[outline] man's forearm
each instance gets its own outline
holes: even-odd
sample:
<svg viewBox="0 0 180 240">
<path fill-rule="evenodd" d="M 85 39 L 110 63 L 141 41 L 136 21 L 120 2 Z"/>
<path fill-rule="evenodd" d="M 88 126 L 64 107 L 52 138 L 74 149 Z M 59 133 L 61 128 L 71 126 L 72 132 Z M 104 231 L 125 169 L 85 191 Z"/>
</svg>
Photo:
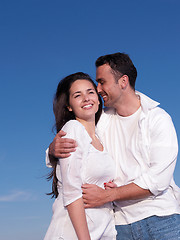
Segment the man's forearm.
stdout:
<svg viewBox="0 0 180 240">
<path fill-rule="evenodd" d="M 116 201 L 125 201 L 130 200 L 143 199 L 148 197 L 152 195 L 152 194 L 149 190 L 145 189 L 143 189 L 135 184 L 134 183 L 130 183 L 130 184 L 108 190 L 105 192 L 106 196 L 106 200 L 107 202 Z"/>
<path fill-rule="evenodd" d="M 50 148 L 49 146 L 49 150 L 48 154 L 49 160 L 52 166 L 56 165 L 57 161 L 58 160 L 55 156 L 51 155 Z"/>
<path fill-rule="evenodd" d="M 53 144 L 52 142 L 49 146 L 49 157 L 52 156 L 53 156 Z"/>
<path fill-rule="evenodd" d="M 129 200 L 142 199 L 147 198 L 147 197 L 152 195 L 150 191 L 145 189 L 140 188 L 140 187 L 133 183 L 130 183 L 130 184 L 123 186 L 106 190 L 102 189 L 102 188 L 92 184 L 85 184 L 82 186 L 83 194 L 83 200 L 86 208 L 98 207 L 108 202 L 117 201 L 125 201 Z"/>
</svg>

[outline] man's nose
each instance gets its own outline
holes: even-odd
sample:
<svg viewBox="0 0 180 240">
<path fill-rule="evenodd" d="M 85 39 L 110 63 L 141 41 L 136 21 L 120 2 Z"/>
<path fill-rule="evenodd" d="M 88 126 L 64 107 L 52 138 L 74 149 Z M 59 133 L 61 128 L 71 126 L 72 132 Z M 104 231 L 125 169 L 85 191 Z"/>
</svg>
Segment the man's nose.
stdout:
<svg viewBox="0 0 180 240">
<path fill-rule="evenodd" d="M 100 83 L 98 83 L 97 88 L 98 93 L 100 93 L 102 90 Z"/>
</svg>

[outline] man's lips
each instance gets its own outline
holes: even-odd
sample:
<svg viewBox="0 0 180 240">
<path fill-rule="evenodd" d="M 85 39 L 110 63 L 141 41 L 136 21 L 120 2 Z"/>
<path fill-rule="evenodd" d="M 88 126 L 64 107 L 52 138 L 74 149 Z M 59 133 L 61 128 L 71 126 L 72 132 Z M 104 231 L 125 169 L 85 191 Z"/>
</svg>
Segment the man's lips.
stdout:
<svg viewBox="0 0 180 240">
<path fill-rule="evenodd" d="M 101 95 L 103 99 L 103 100 L 107 99 L 107 95 Z"/>
</svg>

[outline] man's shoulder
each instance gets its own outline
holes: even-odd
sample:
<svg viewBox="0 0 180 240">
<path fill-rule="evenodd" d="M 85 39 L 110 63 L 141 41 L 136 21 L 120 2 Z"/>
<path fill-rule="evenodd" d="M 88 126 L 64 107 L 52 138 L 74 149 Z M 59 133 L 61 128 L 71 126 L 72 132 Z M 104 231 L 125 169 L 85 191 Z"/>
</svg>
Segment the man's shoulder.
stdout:
<svg viewBox="0 0 180 240">
<path fill-rule="evenodd" d="M 163 117 L 171 118 L 169 114 L 164 109 L 160 107 L 160 103 L 152 99 L 146 95 L 140 92 L 136 91 L 136 94 L 140 96 L 141 101 L 141 105 L 143 112 L 149 116 L 150 117 L 156 118 Z"/>
<path fill-rule="evenodd" d="M 155 107 L 157 108 L 154 108 L 149 111 L 148 118 L 148 122 L 149 122 L 152 129 L 155 129 L 160 131 L 161 130 L 166 130 L 166 129 L 168 130 L 172 128 L 173 127 L 174 127 L 172 119 L 170 115 L 163 109 L 159 107 Z"/>
<path fill-rule="evenodd" d="M 162 108 L 158 106 L 150 110 L 150 114 L 152 118 L 160 118 L 158 117 L 162 118 L 164 117 L 167 118 L 171 118 L 171 117 L 167 111 Z"/>
</svg>

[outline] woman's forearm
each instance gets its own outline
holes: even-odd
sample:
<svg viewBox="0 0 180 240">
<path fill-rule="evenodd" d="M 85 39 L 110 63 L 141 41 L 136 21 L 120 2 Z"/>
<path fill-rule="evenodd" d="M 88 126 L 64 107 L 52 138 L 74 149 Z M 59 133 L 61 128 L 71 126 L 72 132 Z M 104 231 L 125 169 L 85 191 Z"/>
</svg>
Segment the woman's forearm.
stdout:
<svg viewBox="0 0 180 240">
<path fill-rule="evenodd" d="M 79 240 L 90 240 L 90 236 L 87 224 L 85 212 L 84 205 L 82 198 L 81 198 L 66 206 L 72 223 L 76 233 Z"/>
</svg>

